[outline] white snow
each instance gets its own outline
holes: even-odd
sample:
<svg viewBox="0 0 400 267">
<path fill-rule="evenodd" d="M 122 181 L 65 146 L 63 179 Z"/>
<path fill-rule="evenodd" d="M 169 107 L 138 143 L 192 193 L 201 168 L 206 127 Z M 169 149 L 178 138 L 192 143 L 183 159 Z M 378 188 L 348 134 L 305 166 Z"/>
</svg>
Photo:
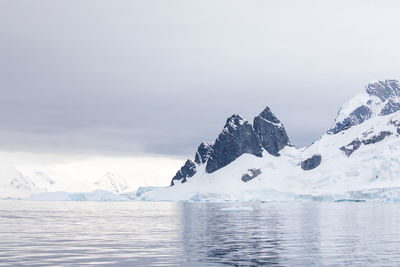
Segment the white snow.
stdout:
<svg viewBox="0 0 400 267">
<path fill-rule="evenodd" d="M 281 123 L 275 123 L 260 116 L 259 118 L 268 123 L 276 126 L 280 128 L 283 128 L 283 124 Z"/>
<path fill-rule="evenodd" d="M 376 96 L 367 94 L 367 91 L 364 91 L 353 98 L 347 102 L 341 107 L 335 120 L 335 124 L 341 122 L 346 118 L 357 108 L 361 106 L 365 106 L 369 108 L 372 112 L 371 117 L 379 116 L 381 112 L 385 105 L 390 101 L 394 103 L 400 103 L 400 99 L 394 94 L 385 101 L 383 101 Z M 365 90 L 371 87 L 375 87 L 378 82 L 371 82 L 367 85 Z M 387 86 L 391 87 L 394 92 L 395 90 L 388 83 Z M 385 81 L 386 82 L 389 80 Z"/>
<path fill-rule="evenodd" d="M 24 198 L 28 196 L 33 193 L 37 193 L 41 191 L 29 178 L 24 177 L 22 173 L 18 171 L 14 166 L 8 165 L 3 164 L 0 169 L 0 198 Z"/>
</svg>

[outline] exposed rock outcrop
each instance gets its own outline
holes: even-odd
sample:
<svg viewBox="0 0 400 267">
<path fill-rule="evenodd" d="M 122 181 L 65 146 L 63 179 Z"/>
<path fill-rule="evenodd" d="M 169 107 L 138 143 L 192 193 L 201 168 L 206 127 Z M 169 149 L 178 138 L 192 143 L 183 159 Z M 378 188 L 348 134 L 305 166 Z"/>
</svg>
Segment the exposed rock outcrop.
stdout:
<svg viewBox="0 0 400 267">
<path fill-rule="evenodd" d="M 188 160 L 182 168 L 177 172 L 170 185 L 174 185 L 176 181 L 186 182 L 186 180 L 194 175 L 197 171 L 197 166 L 204 165 L 207 173 L 211 173 L 226 166 L 242 155 L 246 153 L 262 157 L 263 148 L 269 153 L 275 156 L 279 156 L 279 151 L 290 143 L 288 136 L 285 129 L 282 124 L 271 111 L 267 106 L 258 116 L 254 118 L 254 127 L 249 122 L 239 115 L 233 115 L 227 119 L 226 124 L 216 140 L 211 144 L 201 143 L 197 150 L 194 158 L 194 162 Z"/>
<path fill-rule="evenodd" d="M 208 158 L 212 155 L 213 149 L 210 145 L 203 142 L 204 143 L 201 143 L 195 155 L 195 163 L 199 164 L 203 164 L 207 162 Z"/>
<path fill-rule="evenodd" d="M 211 173 L 227 165 L 243 154 L 246 153 L 252 154 L 258 157 L 262 157 L 262 147 L 259 138 L 253 129 L 252 125 L 239 115 L 232 115 L 227 121 L 223 130 L 215 142 L 212 148 L 212 152 L 207 162 L 206 169 L 207 173 Z"/>
<path fill-rule="evenodd" d="M 386 81 L 373 82 L 368 84 L 365 89 L 365 92 L 347 103 L 339 112 L 338 116 L 335 121 L 335 125 L 330 129 L 328 131 L 329 134 L 336 134 L 353 126 L 360 124 L 369 119 L 375 116 L 383 116 L 388 115 L 400 110 L 400 83 L 396 80 L 384 80 Z"/>
<path fill-rule="evenodd" d="M 384 81 L 374 82 L 368 84 L 365 90 L 369 95 L 372 95 L 377 97 L 383 102 L 387 101 L 386 100 L 395 96 L 400 96 L 400 89 L 399 82 L 396 80 L 386 80 Z"/>
<path fill-rule="evenodd" d="M 185 183 L 187 180 L 187 178 L 191 177 L 197 172 L 196 167 L 196 166 L 193 161 L 192 161 L 188 159 L 185 163 L 183 167 L 178 171 L 174 177 L 171 182 L 171 186 L 173 186 L 174 185 L 176 181 L 181 181 L 181 183 Z"/>
<path fill-rule="evenodd" d="M 395 102 L 393 99 L 389 99 L 381 111 L 380 114 L 382 116 L 391 114 L 399 110 L 400 110 L 400 104 L 399 102 Z"/>
<path fill-rule="evenodd" d="M 286 146 L 290 144 L 289 138 L 283 125 L 276 117 L 271 111 L 269 107 L 266 107 L 262 113 L 258 116 L 254 118 L 253 127 L 254 125 L 254 130 L 259 137 L 261 142 L 262 147 L 272 155 L 279 156 L 279 151 Z"/>
<path fill-rule="evenodd" d="M 362 143 L 360 139 L 358 138 L 352 141 L 352 142 L 345 146 L 343 146 L 339 149 L 343 151 L 344 151 L 347 157 L 348 157 L 358 149 L 359 149 Z"/>
<path fill-rule="evenodd" d="M 346 155 L 348 157 L 357 150 L 362 146 L 360 145 L 367 145 L 374 144 L 383 140 L 388 136 L 392 135 L 392 132 L 388 131 L 381 131 L 380 133 L 373 136 L 369 138 L 365 139 L 355 138 L 352 142 L 347 145 L 340 148 Z M 368 132 L 364 133 L 364 135 L 368 135 L 368 133 L 372 133 L 372 130 Z"/>
<path fill-rule="evenodd" d="M 313 156 L 301 162 L 301 166 L 303 170 L 310 170 L 314 169 L 320 165 L 322 159 L 321 155 L 313 155 Z"/>
<path fill-rule="evenodd" d="M 380 133 L 365 140 L 362 140 L 362 143 L 365 145 L 374 144 L 374 143 L 382 141 L 385 137 L 390 136 L 392 133 L 389 131 L 381 131 Z"/>
<path fill-rule="evenodd" d="M 258 169 L 254 168 L 252 169 L 248 169 L 248 172 L 242 175 L 241 179 L 242 181 L 247 183 L 248 182 L 259 176 L 262 172 L 261 173 L 261 169 Z"/>
<path fill-rule="evenodd" d="M 353 110 L 355 111 L 351 112 L 349 116 L 342 121 L 337 123 L 334 127 L 327 132 L 330 133 L 335 134 L 339 132 L 347 129 L 355 125 L 357 125 L 363 122 L 371 117 L 372 113 L 372 112 L 367 106 L 363 105 Z"/>
</svg>

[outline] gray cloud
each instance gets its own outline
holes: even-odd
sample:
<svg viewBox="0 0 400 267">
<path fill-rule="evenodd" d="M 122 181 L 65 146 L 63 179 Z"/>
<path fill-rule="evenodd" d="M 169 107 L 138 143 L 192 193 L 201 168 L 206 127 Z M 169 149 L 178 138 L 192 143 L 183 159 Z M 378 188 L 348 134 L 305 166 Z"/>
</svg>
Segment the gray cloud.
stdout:
<svg viewBox="0 0 400 267">
<path fill-rule="evenodd" d="M 331 125 L 340 105 L 363 89 L 370 79 L 399 78 L 400 61 L 397 11 L 400 4 L 396 1 L 153 1 L 24 1 L 2 0 L 0 4 L 0 147 L 8 149 L 42 151 L 110 153 L 154 153 L 190 155 L 202 140 L 214 141 L 229 114 L 240 113 L 250 120 L 268 105 L 285 125 L 292 140 L 298 146 L 308 145 Z"/>
</svg>

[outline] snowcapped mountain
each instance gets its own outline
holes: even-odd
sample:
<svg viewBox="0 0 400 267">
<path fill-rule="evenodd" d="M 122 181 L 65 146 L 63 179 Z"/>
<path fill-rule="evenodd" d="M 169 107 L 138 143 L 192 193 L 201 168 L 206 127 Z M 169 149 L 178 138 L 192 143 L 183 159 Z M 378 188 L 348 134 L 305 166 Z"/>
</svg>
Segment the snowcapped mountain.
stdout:
<svg viewBox="0 0 400 267">
<path fill-rule="evenodd" d="M 197 173 L 197 169 L 205 164 L 206 173 L 212 173 L 228 165 L 245 153 L 253 155 L 257 157 L 263 157 L 263 150 L 274 156 L 280 156 L 279 151 L 286 146 L 290 146 L 290 142 L 285 129 L 281 122 L 275 116 L 268 107 L 259 115 L 254 118 L 254 127 L 246 120 L 239 115 L 233 115 L 227 119 L 225 126 L 215 142 L 211 144 L 201 143 L 196 153 L 194 162 L 188 159 L 185 164 L 177 173 L 171 182 L 171 187 L 178 181 L 185 183 L 187 179 L 193 176 Z"/>
<path fill-rule="evenodd" d="M 15 167 L 11 166 L 3 166 L 0 169 L 0 177 L 3 179 L 0 179 L 0 198 L 23 198 L 28 196 L 32 194 L 42 192 L 29 178 L 23 176 Z"/>
<path fill-rule="evenodd" d="M 95 181 L 92 179 L 88 179 L 84 182 L 72 182 L 65 177 L 55 173 L 49 172 L 37 171 L 33 172 L 28 175 L 24 175 L 14 167 L 8 166 L 3 166 L 0 169 L 0 199 L 9 198 L 23 199 L 38 194 L 45 198 L 46 195 L 59 198 L 61 193 L 61 195 L 67 195 L 71 193 L 84 192 L 96 192 L 96 198 L 100 198 L 99 196 L 102 192 L 104 196 L 108 196 L 116 198 L 113 194 L 127 193 L 132 190 L 124 178 L 116 174 L 110 172 L 106 173 L 103 177 Z M 54 194 L 56 192 L 59 194 Z"/>
<path fill-rule="evenodd" d="M 291 145 L 283 125 L 270 110 L 268 107 L 250 123 L 239 115 L 234 115 L 229 118 L 215 142 L 209 144 L 203 143 L 199 146 L 193 160 L 188 160 L 172 179 L 170 187 L 160 188 L 145 188 L 138 190 L 137 198 L 146 200 L 303 200 L 375 200 L 400 201 L 400 83 L 394 79 L 368 83 L 364 92 L 347 102 L 340 110 L 332 127 L 309 147 L 297 149 Z"/>
<path fill-rule="evenodd" d="M 114 157 L 86 155 L 62 155 L 39 153 L 0 151 L 0 199 L 11 198 L 45 200 L 118 200 L 132 198 L 135 192 L 139 186 L 148 186 L 152 185 L 165 186 L 169 184 L 168 179 L 180 164 L 181 159 L 156 156 L 137 157 L 119 156 Z M 148 170 L 154 166 L 159 166 L 150 172 Z M 33 198 L 33 194 L 38 195 Z"/>
<path fill-rule="evenodd" d="M 108 190 L 108 191 L 116 193 L 121 193 L 125 192 L 129 190 L 129 186 L 126 180 L 122 177 L 116 174 L 109 172 L 103 177 L 103 178 L 96 181 L 95 184 L 98 189 Z"/>
</svg>

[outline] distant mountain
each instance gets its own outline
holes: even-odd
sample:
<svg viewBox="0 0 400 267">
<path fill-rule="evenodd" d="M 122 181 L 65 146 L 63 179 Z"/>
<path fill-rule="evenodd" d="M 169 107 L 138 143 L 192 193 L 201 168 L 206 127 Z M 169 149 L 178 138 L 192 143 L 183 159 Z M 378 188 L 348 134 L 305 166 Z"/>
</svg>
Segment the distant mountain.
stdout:
<svg viewBox="0 0 400 267">
<path fill-rule="evenodd" d="M 32 194 L 42 192 L 29 178 L 23 176 L 15 167 L 11 166 L 5 166 L 3 165 L 0 169 L 0 198 L 24 198 Z"/>
<path fill-rule="evenodd" d="M 113 173 L 109 172 L 105 174 L 105 176 L 98 180 L 94 183 L 97 190 L 98 189 L 107 190 L 114 193 L 123 193 L 129 190 L 129 187 L 127 181 L 122 177 Z"/>
<path fill-rule="evenodd" d="M 62 173 L 54 173 L 50 171 L 36 171 L 25 175 L 14 167 L 10 166 L 1 166 L 0 171 L 0 199 L 10 198 L 15 199 L 25 199 L 33 195 L 30 199 L 41 200 L 48 198 L 52 200 L 68 199 L 73 200 L 83 199 L 83 195 L 88 199 L 94 200 L 105 199 L 119 200 L 124 198 L 114 196 L 116 195 L 130 193 L 136 189 L 129 186 L 127 180 L 115 173 L 109 172 L 99 179 L 89 179 L 81 180 L 75 177 L 71 177 Z"/>
<path fill-rule="evenodd" d="M 375 199 L 379 200 L 400 201 L 400 86 L 396 79 L 369 83 L 363 92 L 343 105 L 338 114 L 332 127 L 309 147 L 297 149 L 291 145 L 289 138 L 283 125 L 268 107 L 255 118 L 252 124 L 239 115 L 234 115 L 228 118 L 222 131 L 213 143 L 201 143 L 193 159 L 189 159 L 173 178 L 169 188 L 152 188 L 148 190 L 140 190 L 140 199 L 153 200 L 309 200 Z"/>
</svg>

